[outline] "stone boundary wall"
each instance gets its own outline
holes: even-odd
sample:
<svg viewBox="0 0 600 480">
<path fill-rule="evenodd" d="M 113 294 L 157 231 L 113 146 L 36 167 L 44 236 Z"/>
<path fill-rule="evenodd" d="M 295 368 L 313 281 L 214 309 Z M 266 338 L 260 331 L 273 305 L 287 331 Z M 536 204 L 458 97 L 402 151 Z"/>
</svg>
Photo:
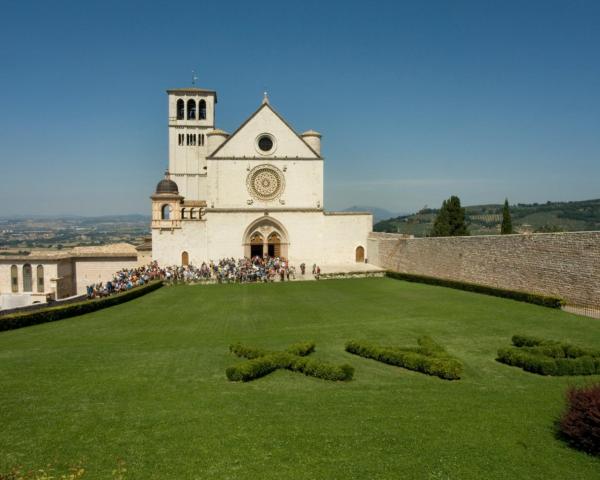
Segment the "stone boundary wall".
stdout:
<svg viewBox="0 0 600 480">
<path fill-rule="evenodd" d="M 570 305 L 600 308 L 600 232 L 576 232 L 480 236 L 408 238 L 402 235 L 372 232 L 368 238 L 368 263 L 390 270 L 481 284 L 496 287 L 562 297 Z"/>
</svg>

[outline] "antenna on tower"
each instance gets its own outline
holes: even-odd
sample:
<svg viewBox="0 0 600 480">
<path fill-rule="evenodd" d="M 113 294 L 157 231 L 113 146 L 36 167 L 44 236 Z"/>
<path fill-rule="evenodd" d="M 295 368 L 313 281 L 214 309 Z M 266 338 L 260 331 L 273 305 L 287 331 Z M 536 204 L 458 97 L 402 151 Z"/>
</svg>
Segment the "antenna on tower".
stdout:
<svg viewBox="0 0 600 480">
<path fill-rule="evenodd" d="M 193 69 L 192 72 L 192 86 L 195 86 L 198 79 L 198 77 L 195 71 Z"/>
</svg>

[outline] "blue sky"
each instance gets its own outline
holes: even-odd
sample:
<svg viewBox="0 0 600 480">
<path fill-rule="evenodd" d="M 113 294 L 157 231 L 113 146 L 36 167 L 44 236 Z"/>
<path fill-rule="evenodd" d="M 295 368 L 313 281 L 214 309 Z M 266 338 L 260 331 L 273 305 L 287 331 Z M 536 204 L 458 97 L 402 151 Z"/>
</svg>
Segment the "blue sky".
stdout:
<svg viewBox="0 0 600 480">
<path fill-rule="evenodd" d="M 313 128 L 323 133 L 326 209 L 341 209 L 355 204 L 380 206 L 396 212 L 414 211 L 425 205 L 435 206 L 454 193 L 466 204 L 501 202 L 507 195 L 511 203 L 600 198 L 600 1 L 372 1 L 175 2 L 79 1 L 33 2 L 4 0 L 0 17 L 0 214 L 78 214 L 149 213 L 149 198 L 167 163 L 166 88 L 189 86 L 192 69 L 198 72 L 200 86 L 218 90 L 217 126 L 231 132 L 258 107 L 264 89 L 268 89 L 272 104 L 299 132 Z"/>
</svg>

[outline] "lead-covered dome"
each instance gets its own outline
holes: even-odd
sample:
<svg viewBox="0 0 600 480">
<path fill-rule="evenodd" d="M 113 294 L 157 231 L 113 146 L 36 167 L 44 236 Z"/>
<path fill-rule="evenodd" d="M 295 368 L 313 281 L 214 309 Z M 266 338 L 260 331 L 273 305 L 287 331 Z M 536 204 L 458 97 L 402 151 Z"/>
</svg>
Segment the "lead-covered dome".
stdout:
<svg viewBox="0 0 600 480">
<path fill-rule="evenodd" d="M 165 174 L 165 178 L 160 181 L 157 185 L 155 194 L 173 194 L 177 195 L 179 194 L 177 185 L 174 181 L 169 178 L 169 173 L 168 170 Z"/>
</svg>

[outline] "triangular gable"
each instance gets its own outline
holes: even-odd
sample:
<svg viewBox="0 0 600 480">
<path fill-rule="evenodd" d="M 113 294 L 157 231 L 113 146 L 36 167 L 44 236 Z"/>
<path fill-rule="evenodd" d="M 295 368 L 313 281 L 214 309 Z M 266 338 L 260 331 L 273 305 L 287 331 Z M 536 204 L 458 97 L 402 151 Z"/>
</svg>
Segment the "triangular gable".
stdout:
<svg viewBox="0 0 600 480">
<path fill-rule="evenodd" d="M 230 158 L 251 158 L 255 157 L 264 158 L 287 158 L 322 159 L 268 103 L 264 103 L 228 138 L 224 143 L 208 156 L 209 159 Z M 264 155 L 257 150 L 256 141 L 259 136 L 266 133 L 273 136 L 276 142 L 275 151 L 268 155 Z"/>
</svg>

